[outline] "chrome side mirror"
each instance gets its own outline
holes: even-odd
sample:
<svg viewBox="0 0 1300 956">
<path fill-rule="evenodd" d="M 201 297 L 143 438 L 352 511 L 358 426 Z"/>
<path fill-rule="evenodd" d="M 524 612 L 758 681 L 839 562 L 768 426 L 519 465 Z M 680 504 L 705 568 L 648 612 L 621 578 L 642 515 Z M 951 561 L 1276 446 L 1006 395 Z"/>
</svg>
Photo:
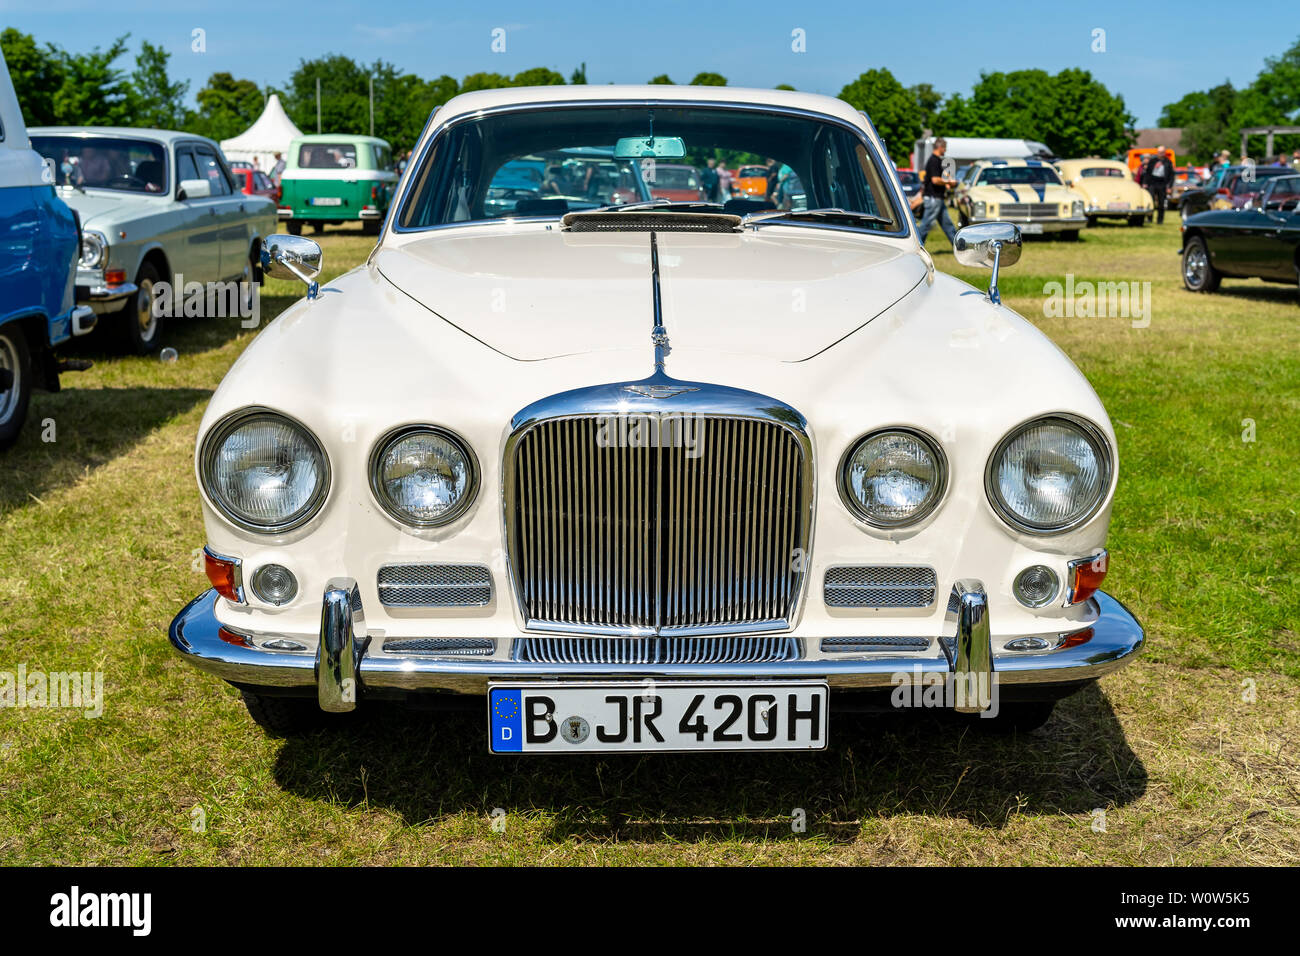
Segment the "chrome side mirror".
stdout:
<svg viewBox="0 0 1300 956">
<path fill-rule="evenodd" d="M 272 278 L 297 279 L 308 285 L 307 299 L 314 299 L 318 296 L 319 286 L 315 280 L 322 268 L 322 250 L 317 242 L 303 237 L 283 234 L 276 234 L 266 238 L 261 246 L 260 259 L 264 273 Z"/>
<path fill-rule="evenodd" d="M 998 282 L 1000 266 L 1012 266 L 1019 260 L 1022 249 L 1022 237 L 1017 225 L 1007 222 L 989 222 L 970 225 L 958 230 L 954 238 L 954 255 L 959 263 L 970 267 L 991 268 L 992 272 L 988 294 L 989 300 L 994 304 L 1001 304 Z"/>
</svg>

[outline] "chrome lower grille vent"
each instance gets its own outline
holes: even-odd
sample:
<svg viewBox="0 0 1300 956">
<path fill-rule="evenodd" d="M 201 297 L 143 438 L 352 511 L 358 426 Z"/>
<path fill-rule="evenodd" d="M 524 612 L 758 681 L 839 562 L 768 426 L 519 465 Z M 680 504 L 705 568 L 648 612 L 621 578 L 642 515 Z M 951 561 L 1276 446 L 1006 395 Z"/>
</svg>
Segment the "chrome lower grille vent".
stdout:
<svg viewBox="0 0 1300 956">
<path fill-rule="evenodd" d="M 492 598 L 491 575 L 488 567 L 473 565 L 401 564 L 382 566 L 378 573 L 377 584 L 381 605 L 392 607 L 470 607 L 487 605 Z"/>
<path fill-rule="evenodd" d="M 824 578 L 824 599 L 827 606 L 846 608 L 924 608 L 934 605 L 937 583 L 935 571 L 930 567 L 872 565 L 874 566 L 840 566 L 827 568 Z"/>
<path fill-rule="evenodd" d="M 793 637 L 748 637 L 678 638 L 587 638 L 553 637 L 516 639 L 514 649 L 515 660 L 537 663 L 623 664 L 628 665 L 653 664 L 760 663 L 797 660 L 799 655 L 798 641 Z"/>
</svg>

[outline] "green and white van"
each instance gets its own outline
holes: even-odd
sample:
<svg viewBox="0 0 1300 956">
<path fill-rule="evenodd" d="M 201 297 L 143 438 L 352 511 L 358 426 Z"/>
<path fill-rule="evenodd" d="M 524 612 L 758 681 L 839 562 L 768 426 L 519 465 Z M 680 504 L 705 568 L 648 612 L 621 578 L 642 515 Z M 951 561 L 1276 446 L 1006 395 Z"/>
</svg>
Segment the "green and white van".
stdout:
<svg viewBox="0 0 1300 956">
<path fill-rule="evenodd" d="M 282 189 L 277 215 L 292 235 L 300 235 L 305 223 L 311 223 L 317 232 L 323 231 L 325 224 L 338 224 L 360 220 L 367 234 L 378 234 L 399 177 L 393 167 L 391 146 L 387 141 L 375 137 L 345 134 L 316 134 L 292 140 L 281 182 Z"/>
</svg>

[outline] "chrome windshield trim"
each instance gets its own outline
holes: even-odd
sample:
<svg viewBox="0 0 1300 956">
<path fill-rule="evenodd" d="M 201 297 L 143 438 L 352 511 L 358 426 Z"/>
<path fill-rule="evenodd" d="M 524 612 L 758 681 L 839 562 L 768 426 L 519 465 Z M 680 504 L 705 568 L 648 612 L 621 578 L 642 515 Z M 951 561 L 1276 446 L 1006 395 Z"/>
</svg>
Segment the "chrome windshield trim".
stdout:
<svg viewBox="0 0 1300 956">
<path fill-rule="evenodd" d="M 894 176 L 889 174 L 893 161 L 883 162 L 874 142 L 860 127 L 838 116 L 813 110 L 755 102 L 652 98 L 642 99 L 559 100 L 518 104 L 506 104 L 459 115 L 451 119 L 420 144 L 418 157 L 408 163 L 408 175 L 404 175 L 392 204 L 395 213 L 389 231 L 402 234 L 419 233 L 447 227 L 490 224 L 503 221 L 495 218 L 415 227 L 401 226 L 400 221 L 411 198 L 416 175 L 443 136 L 461 124 L 504 113 L 577 108 L 625 108 L 634 107 L 708 109 L 727 109 L 741 111 L 757 111 L 804 118 L 832 124 L 855 134 L 868 153 L 880 173 L 893 207 L 892 212 L 902 228 L 890 231 L 858 227 L 838 226 L 839 230 L 880 237 L 905 238 L 912 236 L 912 216 Z M 530 218 L 526 221 L 560 222 L 561 215 Z M 837 228 L 814 223 L 804 223 L 815 228 Z"/>
</svg>

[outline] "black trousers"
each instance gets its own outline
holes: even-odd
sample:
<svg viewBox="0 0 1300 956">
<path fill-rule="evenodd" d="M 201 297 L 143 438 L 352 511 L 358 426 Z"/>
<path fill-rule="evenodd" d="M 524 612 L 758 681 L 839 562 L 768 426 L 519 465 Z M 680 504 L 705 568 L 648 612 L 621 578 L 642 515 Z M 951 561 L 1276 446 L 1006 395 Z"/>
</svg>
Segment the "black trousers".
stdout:
<svg viewBox="0 0 1300 956">
<path fill-rule="evenodd" d="M 1162 224 L 1164 218 L 1167 202 L 1167 190 L 1162 186 L 1153 185 L 1148 185 L 1147 189 L 1153 199 L 1155 217 L 1158 224 Z"/>
</svg>

